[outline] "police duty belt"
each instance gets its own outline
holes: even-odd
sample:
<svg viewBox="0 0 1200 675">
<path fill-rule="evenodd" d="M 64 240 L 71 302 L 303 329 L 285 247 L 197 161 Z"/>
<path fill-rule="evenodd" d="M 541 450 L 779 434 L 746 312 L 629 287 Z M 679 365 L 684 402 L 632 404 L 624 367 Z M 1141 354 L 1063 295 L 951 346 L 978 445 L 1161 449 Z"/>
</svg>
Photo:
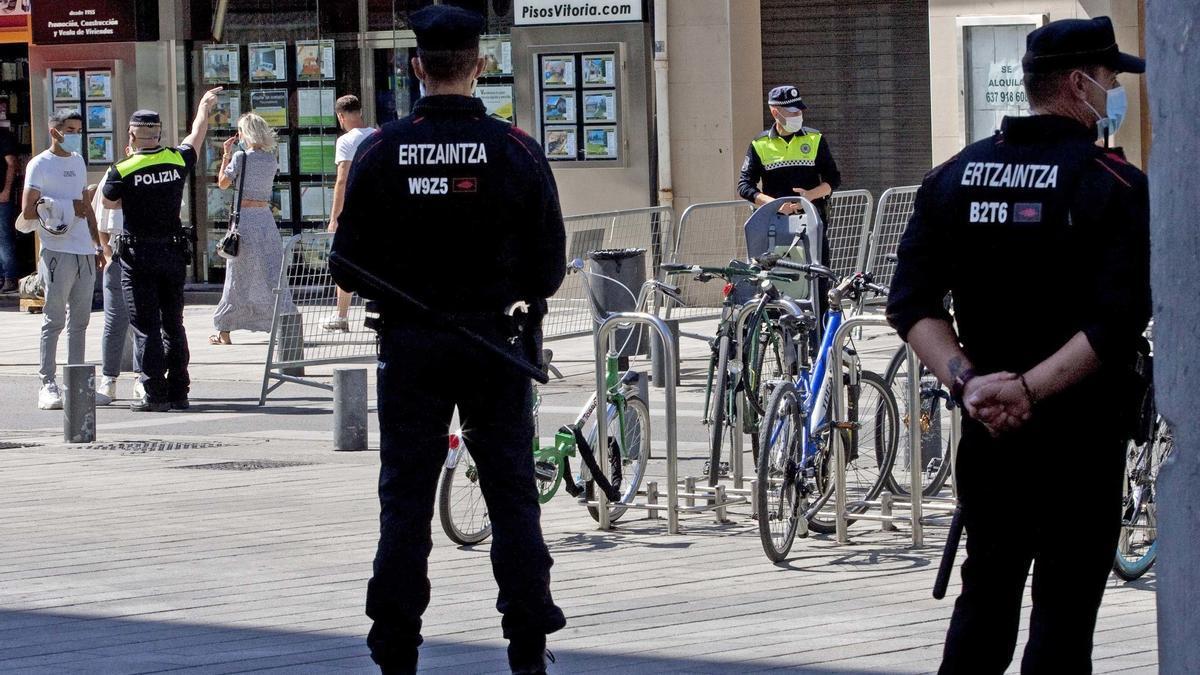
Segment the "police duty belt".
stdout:
<svg viewBox="0 0 1200 675">
<path fill-rule="evenodd" d="M 329 254 L 329 263 L 331 267 L 341 267 L 377 290 L 392 296 L 423 314 L 436 319 L 445 319 L 441 315 L 414 297 L 359 265 L 349 260 L 335 250 Z M 478 345 L 499 359 L 542 384 L 550 382 L 547 373 L 525 360 L 515 357 L 501 346 L 458 323 L 442 321 L 449 327 Z"/>
</svg>

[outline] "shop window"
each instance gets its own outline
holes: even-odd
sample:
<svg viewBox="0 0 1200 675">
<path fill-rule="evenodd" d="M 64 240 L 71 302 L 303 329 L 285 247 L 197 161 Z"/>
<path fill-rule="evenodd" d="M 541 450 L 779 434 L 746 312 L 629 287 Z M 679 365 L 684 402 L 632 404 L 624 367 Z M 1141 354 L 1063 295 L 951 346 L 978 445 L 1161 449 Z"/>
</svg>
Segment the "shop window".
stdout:
<svg viewBox="0 0 1200 675">
<path fill-rule="evenodd" d="M 958 22 L 961 30 L 961 56 L 963 102 L 966 142 L 970 143 L 992 135 L 1005 116 L 1028 115 L 1029 106 L 1022 80 L 1021 58 L 1025 51 L 1026 36 L 1045 21 L 1042 16 L 1022 16 L 1018 17 L 978 17 L 960 18 Z"/>
</svg>

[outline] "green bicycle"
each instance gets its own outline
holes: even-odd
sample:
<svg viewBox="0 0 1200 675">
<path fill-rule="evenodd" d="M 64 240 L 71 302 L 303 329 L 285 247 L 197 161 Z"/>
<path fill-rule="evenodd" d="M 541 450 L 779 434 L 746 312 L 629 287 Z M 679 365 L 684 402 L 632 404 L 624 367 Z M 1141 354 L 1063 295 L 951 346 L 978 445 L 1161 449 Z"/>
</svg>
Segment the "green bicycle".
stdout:
<svg viewBox="0 0 1200 675">
<path fill-rule="evenodd" d="M 615 522 L 628 511 L 626 506 L 637 497 L 650 458 L 651 428 L 649 407 L 639 392 L 642 374 L 635 371 L 620 372 L 618 355 L 611 353 L 606 357 L 606 389 L 603 418 L 607 424 L 608 466 L 602 469 L 597 463 L 593 450 L 597 437 L 596 428 L 598 401 L 594 391 L 571 424 L 560 427 L 550 445 L 541 445 L 537 431 L 541 395 L 535 387 L 532 411 L 535 432 L 532 447 L 536 487 L 541 505 L 549 502 L 564 485 L 569 494 L 586 502 L 595 502 L 597 489 L 602 490 L 609 501 L 609 520 Z M 486 540 L 491 535 L 491 524 L 480 483 L 481 475 L 462 434 L 452 434 L 449 439 L 449 450 L 439 489 L 438 505 L 441 524 L 448 537 L 459 545 L 474 545 Z M 677 288 L 651 279 L 643 285 L 635 306 L 642 307 L 649 292 L 657 292 L 681 302 Z M 572 471 L 570 459 L 579 456 L 583 464 L 578 474 Z M 568 270 L 588 276 L 578 261 Z M 600 514 L 597 507 L 587 506 L 589 513 L 598 522 Z M 552 354 L 547 351 L 543 360 L 551 370 Z"/>
</svg>

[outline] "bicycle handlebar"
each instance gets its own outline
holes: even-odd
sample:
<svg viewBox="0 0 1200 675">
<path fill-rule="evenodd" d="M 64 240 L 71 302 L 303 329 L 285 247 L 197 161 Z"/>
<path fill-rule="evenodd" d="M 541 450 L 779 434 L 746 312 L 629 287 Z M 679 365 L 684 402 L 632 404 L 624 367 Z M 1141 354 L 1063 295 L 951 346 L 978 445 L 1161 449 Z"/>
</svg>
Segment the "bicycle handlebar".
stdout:
<svg viewBox="0 0 1200 675">
<path fill-rule="evenodd" d="M 785 272 L 769 271 L 756 267 L 739 268 L 731 267 L 715 267 L 677 263 L 661 263 L 659 268 L 668 274 L 678 274 L 693 273 L 699 276 L 721 277 L 731 281 L 739 277 L 767 279 L 774 281 L 797 281 L 801 277 L 797 274 Z M 702 277 L 701 281 L 709 281 Z"/>
<path fill-rule="evenodd" d="M 824 277 L 836 282 L 838 279 L 837 275 L 827 267 L 813 263 L 800 263 L 793 261 L 784 259 L 774 254 L 769 254 L 759 259 L 764 266 L 771 267 L 781 267 L 787 269 L 796 270 L 811 275 Z"/>
</svg>

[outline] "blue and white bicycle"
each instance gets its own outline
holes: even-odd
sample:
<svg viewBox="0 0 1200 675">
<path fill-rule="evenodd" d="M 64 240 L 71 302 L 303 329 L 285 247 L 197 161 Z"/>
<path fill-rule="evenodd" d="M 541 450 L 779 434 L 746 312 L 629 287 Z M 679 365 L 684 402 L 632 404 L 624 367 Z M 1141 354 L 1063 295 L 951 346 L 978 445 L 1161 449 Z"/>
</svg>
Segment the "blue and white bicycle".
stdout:
<svg viewBox="0 0 1200 675">
<path fill-rule="evenodd" d="M 768 558 L 777 563 L 787 555 L 798 532 L 804 537 L 810 529 L 822 533 L 833 533 L 835 525 L 831 501 L 835 487 L 831 433 L 841 433 L 846 451 L 846 487 L 848 504 L 876 499 L 885 486 L 895 457 L 899 428 L 899 417 L 895 397 L 880 375 L 863 370 L 857 354 L 850 346 L 838 354 L 831 354 L 833 338 L 844 321 L 842 301 L 856 301 L 869 292 L 885 294 L 887 289 L 873 283 L 868 275 L 858 273 L 843 280 L 829 292 L 830 305 L 815 358 L 810 358 L 810 332 L 816 328 L 814 316 L 783 317 L 772 328 L 781 332 L 780 339 L 797 351 L 798 376 L 775 384 L 760 429 L 760 447 L 755 498 L 762 546 Z M 844 358 L 847 420 L 831 420 L 831 385 L 828 374 L 830 358 Z M 837 281 L 835 273 L 820 265 L 768 258 L 762 263 Z M 866 508 L 851 505 L 852 513 Z"/>
</svg>

